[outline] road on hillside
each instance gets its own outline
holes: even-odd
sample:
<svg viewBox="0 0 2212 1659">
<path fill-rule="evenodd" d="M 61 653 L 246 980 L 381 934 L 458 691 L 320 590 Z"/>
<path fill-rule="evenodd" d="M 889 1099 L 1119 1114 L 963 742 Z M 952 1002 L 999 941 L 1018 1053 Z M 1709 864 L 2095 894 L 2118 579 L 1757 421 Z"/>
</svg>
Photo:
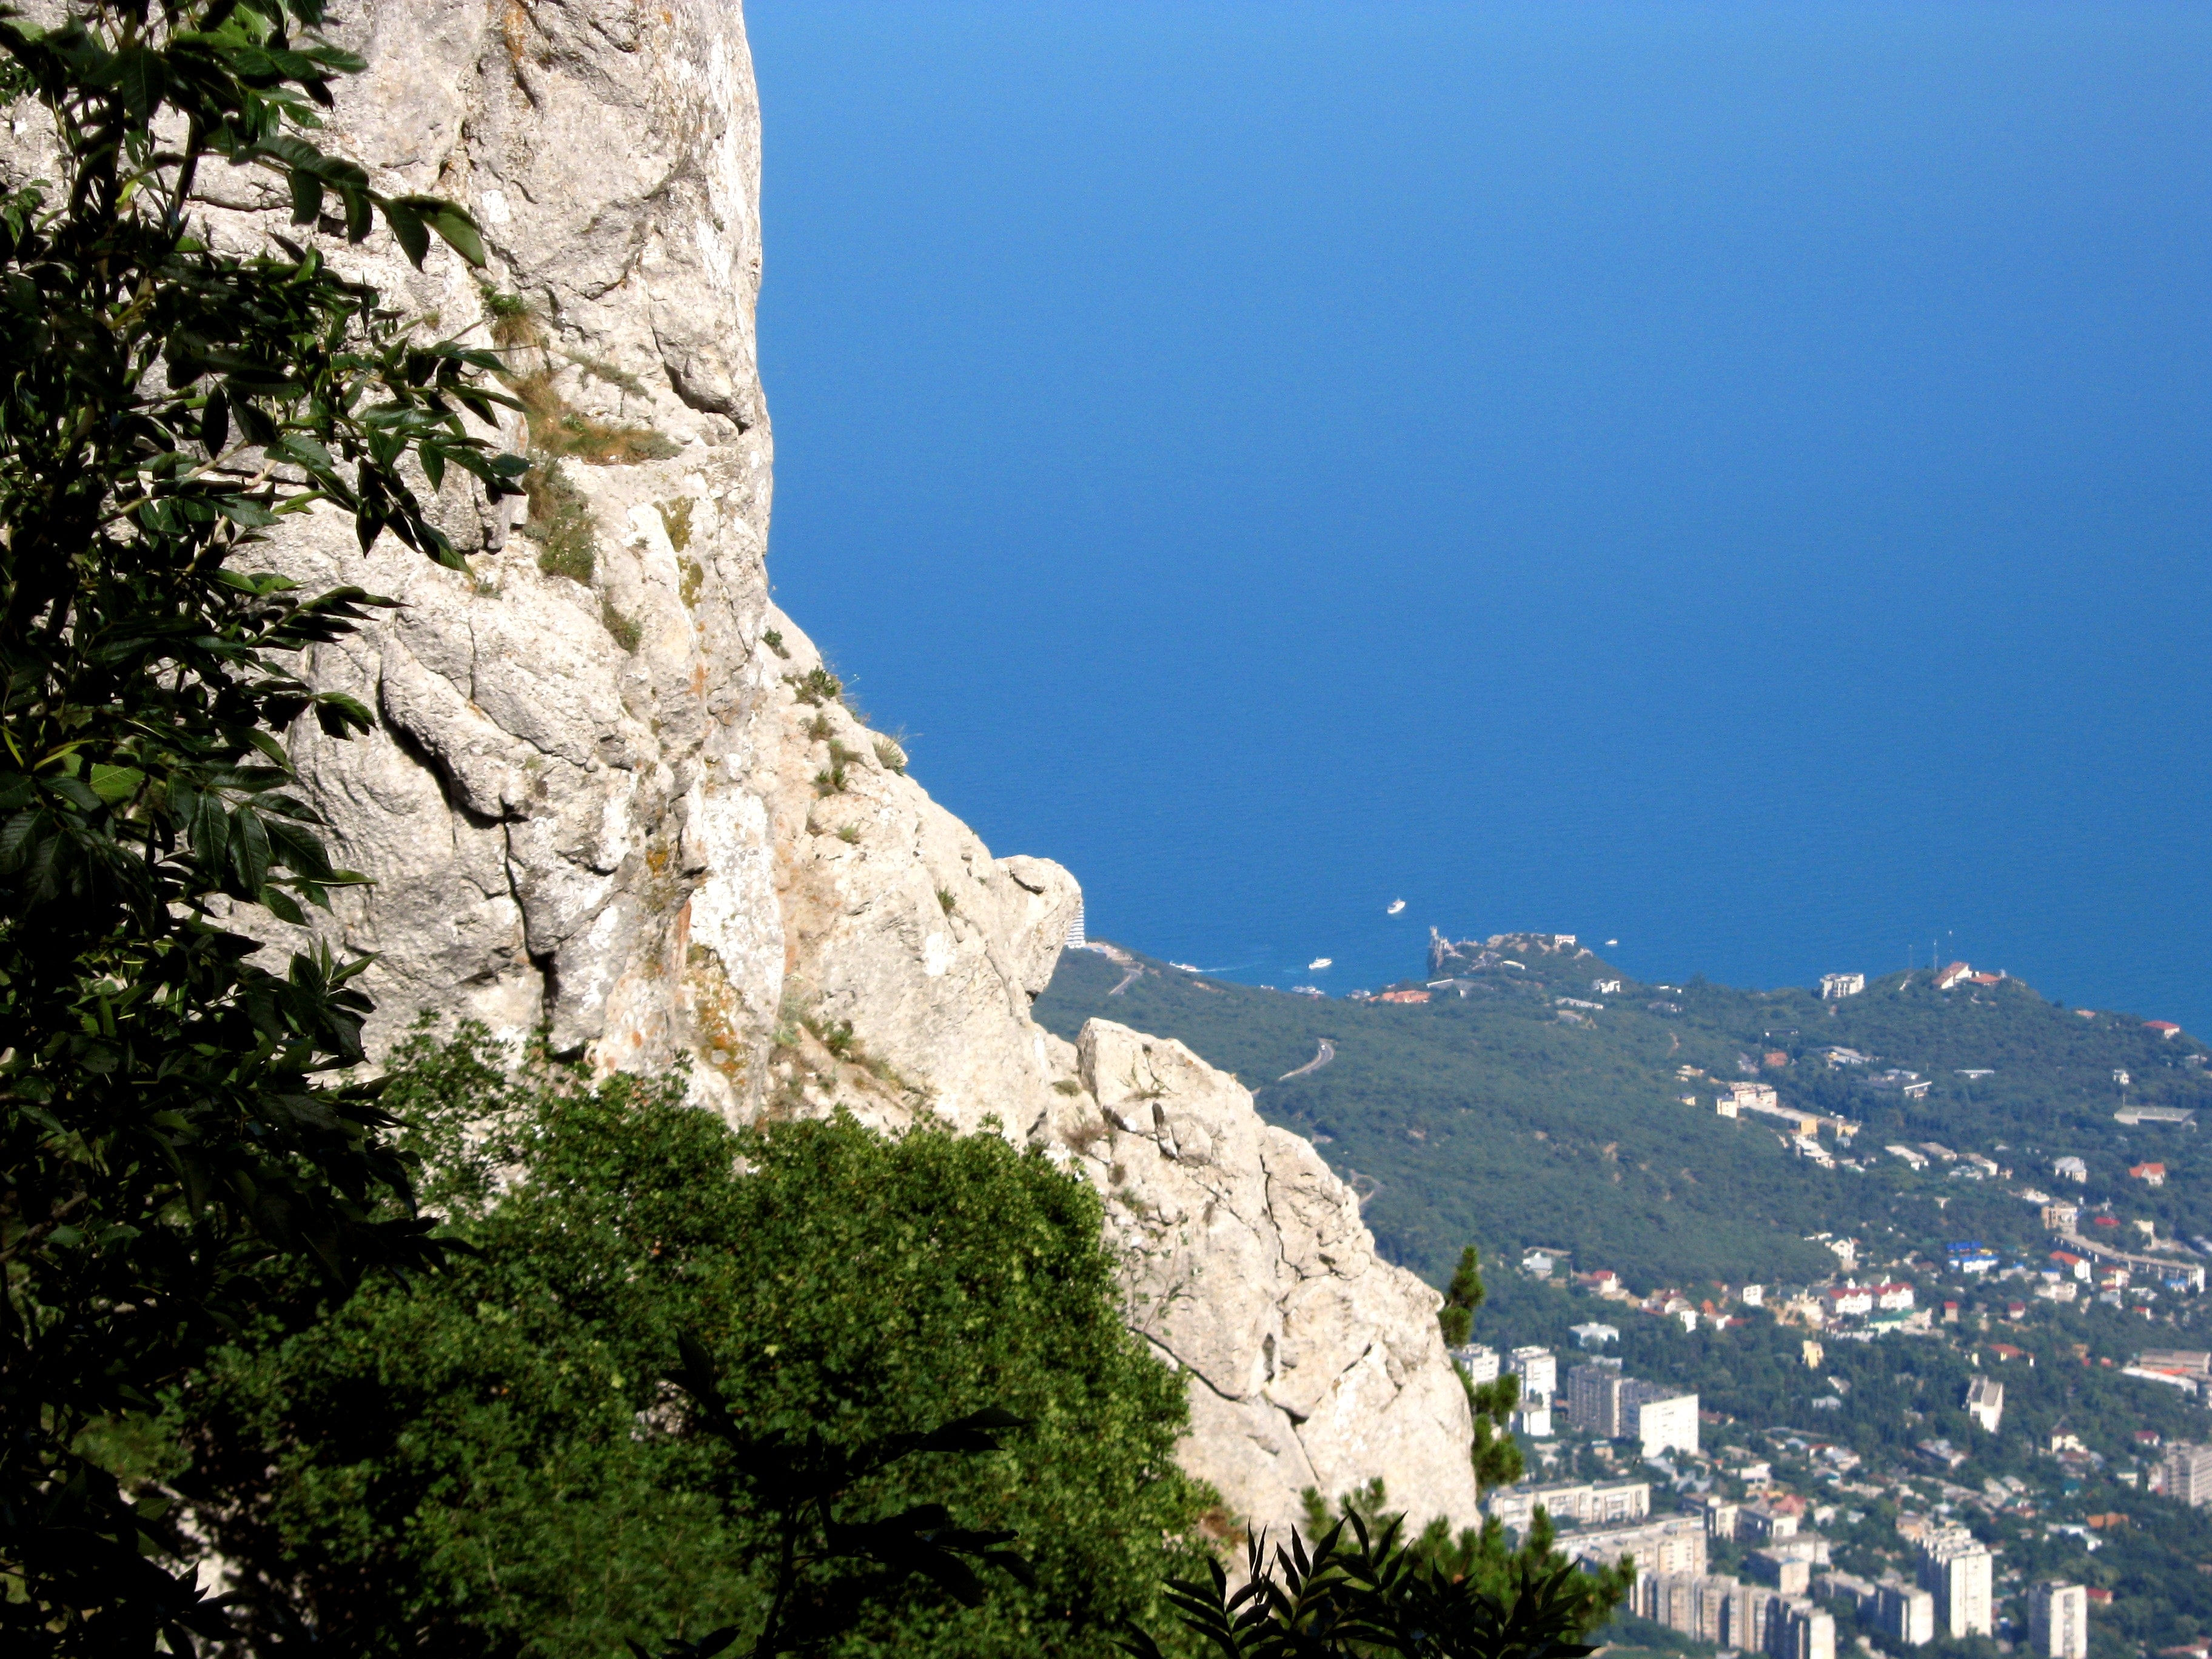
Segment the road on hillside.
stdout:
<svg viewBox="0 0 2212 1659">
<path fill-rule="evenodd" d="M 1336 1050 L 1332 1040 L 1322 1037 L 1319 1041 L 1318 1051 L 1315 1059 L 1305 1065 L 1283 1076 L 1279 1082 L 1290 1080 L 1315 1072 L 1328 1064 L 1334 1057 Z"/>
</svg>

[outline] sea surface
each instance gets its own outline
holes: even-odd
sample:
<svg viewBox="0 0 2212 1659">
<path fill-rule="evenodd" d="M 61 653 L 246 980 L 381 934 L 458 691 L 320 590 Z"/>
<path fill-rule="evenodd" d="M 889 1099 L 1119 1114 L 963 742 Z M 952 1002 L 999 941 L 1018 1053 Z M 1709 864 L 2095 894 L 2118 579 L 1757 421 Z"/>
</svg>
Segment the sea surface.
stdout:
<svg viewBox="0 0 2212 1659">
<path fill-rule="evenodd" d="M 778 449 L 771 568 L 780 602 L 823 643 L 878 724 L 909 733 L 915 775 L 1000 852 L 1056 857 L 1084 882 L 1091 933 L 1243 980 L 1340 992 L 1420 974 L 1427 933 L 1573 932 L 1638 976 L 1763 986 L 1957 958 L 2014 973 L 2055 998 L 2212 1029 L 2212 6 L 2129 3 L 1613 4 L 753 3 L 747 7 L 766 114 L 763 358 Z"/>
</svg>

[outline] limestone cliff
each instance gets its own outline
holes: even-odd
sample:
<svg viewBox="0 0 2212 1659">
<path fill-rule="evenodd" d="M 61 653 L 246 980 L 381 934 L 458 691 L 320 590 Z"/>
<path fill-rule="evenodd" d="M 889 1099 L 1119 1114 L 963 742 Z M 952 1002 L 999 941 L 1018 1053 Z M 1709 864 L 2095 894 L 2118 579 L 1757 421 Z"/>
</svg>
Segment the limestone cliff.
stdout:
<svg viewBox="0 0 2212 1659">
<path fill-rule="evenodd" d="M 600 1068 L 653 1068 L 690 1055 L 700 1103 L 738 1119 L 847 1107 L 885 1127 L 927 1113 L 1039 1145 L 1098 1185 L 1127 1267 L 1131 1324 L 1192 1378 L 1188 1464 L 1255 1522 L 1290 1521 L 1304 1486 L 1336 1492 L 1378 1474 L 1416 1515 L 1475 1520 L 1468 1411 L 1437 1334 L 1434 1292 L 1376 1257 L 1353 1198 L 1304 1141 L 1261 1122 L 1248 1092 L 1178 1045 L 1095 1021 L 1071 1047 L 1030 1019 L 1079 896 L 1068 872 L 1040 858 L 997 858 L 907 775 L 896 746 L 860 728 L 801 631 L 770 605 L 765 568 L 771 451 L 753 343 L 760 259 L 757 108 L 739 9 L 726 1 L 370 0 L 336 29 L 370 66 L 344 88 L 329 140 L 391 190 L 437 191 L 472 207 L 494 259 L 480 276 L 441 252 L 421 274 L 372 246 L 342 254 L 429 327 L 500 344 L 526 412 L 504 436 L 538 464 L 526 512 L 449 485 L 440 507 L 471 568 L 448 573 L 387 544 L 364 560 L 337 525 L 311 525 L 270 556 L 306 581 L 349 580 L 404 601 L 387 621 L 313 656 L 310 672 L 378 711 L 376 732 L 341 744 L 303 726 L 293 742 L 345 861 L 378 881 L 345 902 L 331 931 L 345 946 L 374 951 L 379 1044 L 423 1012 L 475 1017 L 514 1036 L 538 1028 Z M 219 234 L 245 238 L 283 207 L 244 178 L 211 182 Z"/>
</svg>

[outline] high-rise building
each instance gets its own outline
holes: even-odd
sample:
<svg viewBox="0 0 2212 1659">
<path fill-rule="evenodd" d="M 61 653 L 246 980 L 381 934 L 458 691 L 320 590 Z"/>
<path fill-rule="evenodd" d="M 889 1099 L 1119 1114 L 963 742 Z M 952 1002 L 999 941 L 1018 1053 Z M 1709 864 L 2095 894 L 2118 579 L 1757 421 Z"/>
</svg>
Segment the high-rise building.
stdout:
<svg viewBox="0 0 2212 1659">
<path fill-rule="evenodd" d="M 1769 1649 L 1777 1659 L 1836 1659 L 1834 1619 L 1830 1613 L 1808 1604 L 1791 1605 L 1784 1620 L 1779 1650 Z"/>
<path fill-rule="evenodd" d="M 1671 1573 L 1704 1574 L 1708 1565 L 1707 1542 L 1703 1525 L 1696 1518 L 1679 1516 L 1632 1524 L 1596 1528 L 1561 1535 L 1557 1547 L 1576 1559 L 1605 1566 L 1613 1565 L 1624 1556 L 1630 1558 L 1638 1577 Z"/>
<path fill-rule="evenodd" d="M 1617 1360 L 1601 1360 L 1574 1366 L 1568 1374 L 1568 1388 L 1561 1401 L 1567 1420 L 1587 1431 L 1610 1438 L 1626 1437 L 1638 1439 L 1643 1456 L 1652 1457 L 1673 1449 L 1694 1453 L 1698 1449 L 1698 1396 L 1623 1376 Z"/>
<path fill-rule="evenodd" d="M 2175 1501 L 2197 1508 L 2212 1504 L 2212 1447 L 2178 1442 L 2168 1448 L 2155 1473 L 2154 1486 Z"/>
<path fill-rule="evenodd" d="M 1069 924 L 1064 939 L 1064 947 L 1079 949 L 1087 948 L 1084 903 L 1079 896 L 1074 916 Z"/>
<path fill-rule="evenodd" d="M 1686 1571 L 1661 1572 L 1640 1571 L 1632 1593 L 1631 1607 L 1641 1615 L 1704 1643 L 1776 1659 L 1835 1659 L 1833 1617 L 1808 1600 L 1743 1583 L 1734 1577 Z"/>
<path fill-rule="evenodd" d="M 1621 1433 L 1639 1440 L 1642 1455 L 1650 1459 L 1671 1449 L 1696 1454 L 1699 1449 L 1698 1395 L 1692 1394 L 1680 1394 L 1648 1383 L 1634 1381 L 1624 1393 Z"/>
<path fill-rule="evenodd" d="M 1877 1629 L 1893 1642 L 1907 1646 L 1924 1645 L 1935 1638 L 1936 1628 L 1934 1597 L 1928 1589 L 1893 1583 L 1884 1583 L 1877 1586 L 1873 1611 Z"/>
<path fill-rule="evenodd" d="M 1942 1633 L 1955 1639 L 1973 1635 L 1992 1636 L 1992 1559 L 1989 1550 L 1963 1528 L 1947 1528 L 1922 1540 L 1919 1554 L 1920 1584 L 1931 1594 Z"/>
<path fill-rule="evenodd" d="M 1547 1437 L 1553 1431 L 1551 1415 L 1558 1380 L 1556 1356 L 1548 1349 L 1532 1346 L 1512 1349 L 1508 1359 L 1509 1368 L 1521 1378 L 1520 1402 L 1514 1417 L 1512 1427 L 1534 1437 Z"/>
<path fill-rule="evenodd" d="M 1558 1368 L 1556 1356 L 1547 1348 L 1533 1346 L 1512 1349 L 1508 1358 L 1509 1369 L 1522 1378 L 1522 1396 L 1524 1402 L 1540 1399 L 1548 1405 L 1557 1391 Z"/>
<path fill-rule="evenodd" d="M 2087 1597 L 2086 1589 L 2079 1584 L 2045 1583 L 2034 1585 L 2029 1594 L 2030 1627 L 2033 1652 L 2040 1659 L 2086 1659 L 2087 1646 Z"/>
<path fill-rule="evenodd" d="M 1580 1429 L 1609 1438 L 1621 1435 L 1621 1395 L 1629 1380 L 1623 1376 L 1619 1360 L 1577 1364 L 1570 1371 L 1565 1401 L 1566 1419 Z"/>
</svg>

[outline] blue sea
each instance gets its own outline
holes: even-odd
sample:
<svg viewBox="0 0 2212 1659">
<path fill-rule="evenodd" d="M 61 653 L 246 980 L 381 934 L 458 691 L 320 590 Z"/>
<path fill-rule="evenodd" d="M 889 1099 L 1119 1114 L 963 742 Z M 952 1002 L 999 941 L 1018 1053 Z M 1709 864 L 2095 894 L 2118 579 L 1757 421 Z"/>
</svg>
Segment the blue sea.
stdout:
<svg viewBox="0 0 2212 1659">
<path fill-rule="evenodd" d="M 1342 992 L 1420 974 L 1427 933 L 1572 932 L 1640 977 L 1766 986 L 1955 958 L 2012 972 L 2055 998 L 2212 1029 L 2212 9 L 2199 3 L 934 3 L 757 0 L 748 9 L 766 115 L 763 359 L 779 453 L 771 566 L 780 600 L 826 647 L 877 722 L 909 733 L 915 775 L 1000 852 L 1056 857 L 1084 882 L 1092 933 L 1238 979 Z"/>
</svg>

